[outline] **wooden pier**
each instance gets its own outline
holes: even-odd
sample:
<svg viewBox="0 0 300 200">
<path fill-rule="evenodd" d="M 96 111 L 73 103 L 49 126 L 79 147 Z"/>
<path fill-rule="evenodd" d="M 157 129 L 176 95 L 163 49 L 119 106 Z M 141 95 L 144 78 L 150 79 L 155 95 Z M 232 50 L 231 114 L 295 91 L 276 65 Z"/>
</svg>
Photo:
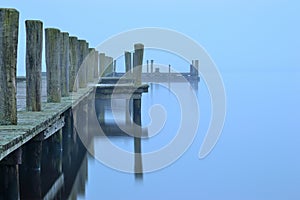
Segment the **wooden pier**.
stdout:
<svg viewBox="0 0 300 200">
<path fill-rule="evenodd" d="M 43 28 L 43 22 L 36 20 L 26 20 L 26 77 L 22 78 L 17 82 L 16 72 L 17 68 L 18 37 L 19 27 L 19 12 L 14 9 L 0 9 L 0 109 L 0 199 L 19 199 L 19 187 L 26 187 L 20 181 L 19 171 L 32 171 L 40 177 L 41 165 L 45 144 L 49 143 L 59 152 L 68 151 L 68 139 L 82 129 L 88 130 L 88 111 L 86 105 L 96 98 L 109 98 L 116 91 L 121 98 L 130 92 L 134 95 L 130 97 L 133 109 L 133 121 L 140 125 L 141 94 L 148 91 L 148 85 L 141 85 L 141 72 L 134 67 L 142 64 L 144 47 L 142 44 L 134 44 L 135 54 L 133 68 L 134 79 L 121 84 L 110 84 L 101 82 L 102 80 L 113 81 L 104 77 L 113 73 L 115 63 L 112 58 L 89 47 L 88 41 L 77 38 L 55 28 Z M 47 194 L 42 194 L 38 198 L 49 198 L 56 194 L 65 179 L 64 175 L 59 171 L 56 179 L 52 181 Z M 74 128 L 72 124 L 76 119 L 78 108 L 85 108 L 83 113 L 87 118 L 80 123 L 81 127 Z M 41 69 L 42 63 L 42 45 L 45 38 L 46 70 L 46 77 L 42 77 Z M 139 113 L 139 117 L 135 117 L 135 113 Z M 36 179 L 38 185 L 40 179 Z"/>
<path fill-rule="evenodd" d="M 143 58 L 144 54 L 144 44 L 134 44 L 134 53 L 125 51 L 125 69 L 128 75 L 116 72 L 116 62 L 104 53 L 90 47 L 87 41 L 70 35 L 56 28 L 43 28 L 43 22 L 36 20 L 29 20 L 25 21 L 26 29 L 26 77 L 19 78 L 19 83 L 16 78 L 19 25 L 19 12 L 14 9 L 0 9 L 0 132 L 0 199 L 19 199 L 19 189 L 11 193 L 11 188 L 28 187 L 33 190 L 19 179 L 19 171 L 31 171 L 37 178 L 37 183 L 40 182 L 40 171 L 45 145 L 50 142 L 50 146 L 55 146 L 57 152 L 71 153 L 69 142 L 71 137 L 75 141 L 83 138 L 76 136 L 79 131 L 84 131 L 89 142 L 89 124 L 88 114 L 91 107 L 87 105 L 93 101 L 98 114 L 97 119 L 99 123 L 104 123 L 104 100 L 115 98 L 124 99 L 131 112 L 131 116 L 126 116 L 126 123 L 134 123 L 141 126 L 141 98 L 143 93 L 148 92 L 149 85 L 141 82 L 153 82 L 165 80 L 173 81 L 179 80 L 183 77 L 190 80 L 199 81 L 197 72 L 192 65 L 190 73 L 162 73 L 153 71 L 153 59 L 151 63 L 151 73 L 142 73 Z M 40 193 L 38 198 L 47 198 L 54 197 L 60 189 L 67 177 L 59 170 L 57 176 L 47 187 L 48 192 Z M 136 156 L 135 170 L 138 175 L 142 175 L 141 146 L 141 137 L 147 135 L 147 130 L 133 134 Z M 46 72 L 42 77 L 42 45 L 45 40 Z M 106 123 L 105 130 L 111 133 L 118 132 L 122 133 L 117 125 Z M 83 109 L 84 121 L 76 121 L 77 109 Z M 35 198 L 26 193 L 24 198 Z M 134 132 L 134 129 L 129 129 L 129 132 Z M 15 194 L 14 198 L 7 196 Z M 74 127 L 73 123 L 77 123 L 77 127 Z"/>
</svg>

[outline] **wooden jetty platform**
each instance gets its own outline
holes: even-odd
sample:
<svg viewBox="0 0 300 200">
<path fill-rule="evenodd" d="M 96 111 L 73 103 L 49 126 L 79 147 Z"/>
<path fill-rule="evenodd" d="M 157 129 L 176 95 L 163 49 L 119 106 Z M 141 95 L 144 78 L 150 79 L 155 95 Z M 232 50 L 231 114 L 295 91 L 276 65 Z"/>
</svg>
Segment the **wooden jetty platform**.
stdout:
<svg viewBox="0 0 300 200">
<path fill-rule="evenodd" d="M 88 96 L 94 88 L 87 88 L 83 89 L 80 89 L 75 93 L 68 97 L 62 97 L 61 103 L 46 103 L 46 102 L 42 104 L 42 111 L 38 112 L 19 111 L 17 116 L 18 118 L 18 125 L 4 125 L 0 126 L 0 161 L 12 152 L 20 147 L 25 144 L 32 139 L 37 136 L 41 139 L 46 139 L 55 133 L 59 130 L 64 126 L 64 113 L 73 106 L 75 106 L 88 97 Z"/>
</svg>

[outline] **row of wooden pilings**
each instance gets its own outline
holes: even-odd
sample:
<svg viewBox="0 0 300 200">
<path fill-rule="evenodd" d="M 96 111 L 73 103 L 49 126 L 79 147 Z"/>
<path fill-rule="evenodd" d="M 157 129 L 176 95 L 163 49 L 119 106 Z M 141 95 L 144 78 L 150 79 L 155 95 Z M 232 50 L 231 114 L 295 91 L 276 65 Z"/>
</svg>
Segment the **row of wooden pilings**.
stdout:
<svg viewBox="0 0 300 200">
<path fill-rule="evenodd" d="M 85 40 L 78 39 L 77 37 L 71 36 L 66 32 L 62 32 L 58 29 L 54 28 L 46 28 L 43 36 L 43 23 L 38 20 L 28 20 L 25 22 L 26 28 L 26 106 L 27 111 L 41 111 L 41 75 L 42 63 L 43 37 L 45 37 L 45 52 L 47 80 L 47 102 L 59 103 L 62 97 L 68 96 L 70 92 L 77 92 L 78 88 L 86 88 L 89 83 L 98 83 L 99 77 L 114 73 L 116 69 L 116 61 L 111 57 L 105 55 L 105 53 L 100 53 L 94 48 L 89 48 L 89 43 Z M 19 12 L 14 9 L 0 9 L 0 85 L 0 125 L 17 125 L 16 89 L 16 78 L 19 25 Z M 131 59 L 131 52 L 125 52 L 125 61 L 126 71 L 132 73 L 136 74 L 136 84 L 141 85 L 141 68 L 132 68 Z M 143 44 L 135 44 L 135 53 L 133 53 L 133 66 L 142 65 L 143 51 Z"/>
<path fill-rule="evenodd" d="M 116 71 L 116 62 L 111 58 L 93 48 L 89 48 L 88 42 L 69 35 L 67 32 L 62 32 L 58 29 L 54 28 L 43 28 L 43 23 L 38 20 L 28 20 L 25 22 L 26 32 L 26 111 L 37 112 L 42 111 L 41 90 L 42 53 L 45 48 L 45 55 L 47 79 L 47 102 L 52 103 L 60 103 L 62 98 L 68 96 L 82 88 L 87 88 L 89 83 L 98 83 L 99 77 L 108 75 Z M 19 12 L 14 9 L 0 9 L 0 126 L 5 125 L 17 125 L 16 82 L 17 60 L 19 29 Z M 2 195 L 10 195 L 10 185 L 18 185 L 18 165 L 25 161 L 22 168 L 26 166 L 30 170 L 40 170 L 41 168 L 42 141 L 38 140 L 31 140 L 8 155 L 7 157 L 14 157 L 5 161 L 0 163 L 0 177 L 4 174 L 5 178 L 1 178 L 0 185 L 0 199 Z M 132 59 L 132 52 L 125 52 L 125 61 L 126 71 L 133 74 L 136 85 L 141 85 L 141 68 L 131 66 L 138 66 L 142 65 L 143 55 L 143 44 L 136 44 Z M 62 148 L 62 130 L 60 129 L 57 134 L 46 140 L 53 145 L 56 150 L 60 152 Z M 72 132 L 70 124 L 72 120 L 70 108 L 65 114 L 65 124 L 64 128 L 68 128 L 68 132 Z M 135 147 L 141 153 L 140 142 L 135 138 Z M 139 98 L 135 103 L 140 111 L 141 100 Z M 134 118 L 135 123 L 141 124 L 140 118 Z M 7 186 L 4 190 L 1 187 L 3 181 Z M 140 113 L 132 116 L 141 116 Z M 70 133 L 64 138 L 69 138 Z M 22 156 L 22 148 L 24 151 Z M 45 46 L 43 49 L 43 42 Z"/>
</svg>

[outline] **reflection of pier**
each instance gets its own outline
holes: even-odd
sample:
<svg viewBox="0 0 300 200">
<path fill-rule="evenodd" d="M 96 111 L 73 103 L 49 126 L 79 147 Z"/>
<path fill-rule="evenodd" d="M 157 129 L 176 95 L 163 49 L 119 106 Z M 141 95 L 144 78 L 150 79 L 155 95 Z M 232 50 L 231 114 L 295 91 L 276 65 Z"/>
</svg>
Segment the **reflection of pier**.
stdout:
<svg viewBox="0 0 300 200">
<path fill-rule="evenodd" d="M 28 199 L 67 199 L 71 196 L 76 197 L 80 192 L 84 191 L 85 183 L 87 179 L 87 165 L 86 150 L 77 135 L 73 128 L 71 112 L 67 112 L 69 114 L 65 116 L 66 124 L 61 132 L 63 134 L 53 135 L 46 140 L 39 140 L 38 138 L 30 142 L 23 148 L 22 165 L 19 165 L 19 173 L 17 170 L 12 174 L 4 174 L 8 168 L 12 170 L 15 168 L 3 167 L 0 171 L 1 183 L 0 190 L 1 192 L 0 199 Z M 4 186 L 6 182 L 8 185 Z"/>
<path fill-rule="evenodd" d="M 138 179 L 142 178 L 143 170 L 142 163 L 141 140 L 142 137 L 147 137 L 148 133 L 147 129 L 141 129 L 141 98 L 143 93 L 148 92 L 149 85 L 146 84 L 138 86 L 138 87 L 131 83 L 131 79 L 123 78 L 120 79 L 115 77 L 100 79 L 99 84 L 101 87 L 97 89 L 96 94 L 95 100 L 96 114 L 102 129 L 103 133 L 107 136 L 133 136 L 134 140 L 134 147 L 135 159 L 134 167 L 135 175 Z M 106 112 L 110 111 L 118 116 L 113 116 L 112 121 L 109 121 L 106 117 Z M 120 119 L 120 115 L 124 115 L 122 119 Z M 119 102 L 123 100 L 123 104 Z M 120 101 L 116 103 L 113 101 Z"/>
</svg>

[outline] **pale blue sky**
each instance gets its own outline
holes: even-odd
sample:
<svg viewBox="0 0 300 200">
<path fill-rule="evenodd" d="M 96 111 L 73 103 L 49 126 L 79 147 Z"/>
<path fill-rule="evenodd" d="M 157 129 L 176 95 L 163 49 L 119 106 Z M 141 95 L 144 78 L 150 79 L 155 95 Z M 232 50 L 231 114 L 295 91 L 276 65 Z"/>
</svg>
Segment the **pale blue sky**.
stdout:
<svg viewBox="0 0 300 200">
<path fill-rule="evenodd" d="M 298 1 L 273 0 L 261 1 L 240 1 L 234 0 L 224 1 L 220 0 L 204 1 L 198 0 L 172 1 L 168 0 L 164 1 L 155 0 L 151 1 L 139 1 L 135 0 L 123 1 L 99 1 L 92 0 L 82 1 L 68 0 L 60 1 L 56 0 L 46 1 L 31 0 L 25 1 L 12 0 L 1 2 L 1 7 L 14 7 L 20 11 L 20 30 L 18 74 L 25 75 L 24 68 L 25 30 L 24 23 L 26 19 L 38 19 L 44 21 L 44 27 L 56 27 L 73 35 L 89 41 L 92 47 L 96 46 L 109 37 L 124 31 L 136 28 L 149 27 L 159 27 L 171 29 L 178 31 L 194 39 L 207 50 L 221 71 L 236 71 L 240 69 L 278 70 L 283 69 L 296 70 L 300 64 L 300 41 L 299 37 L 300 33 L 299 23 L 300 15 L 298 11 L 300 7 Z"/>
<path fill-rule="evenodd" d="M 147 27 L 158 27 L 171 29 L 182 33 L 193 39 L 203 46 L 215 62 L 222 75 L 226 91 L 227 111 L 225 125 L 221 136 L 211 155 L 204 160 L 198 160 L 197 155 L 210 121 L 210 97 L 201 78 L 198 94 L 201 109 L 199 132 L 191 147 L 182 158 L 167 168 L 154 173 L 146 174 L 142 185 L 135 184 L 132 174 L 119 173 L 93 161 L 89 162 L 89 176 L 84 199 L 109 199 L 121 199 L 157 199 L 165 196 L 170 199 L 295 199 L 299 199 L 300 162 L 299 153 L 300 86 L 299 82 L 300 50 L 300 1 L 292 0 L 249 0 L 245 1 L 233 0 L 212 0 L 208 1 L 196 0 L 175 1 L 165 0 L 139 1 L 135 0 L 117 1 L 88 0 L 84 1 L 58 0 L 45 1 L 37 0 L 2 0 L 0 7 L 14 7 L 20 11 L 20 29 L 18 75 L 25 75 L 25 59 L 24 55 L 25 45 L 25 19 L 38 19 L 44 22 L 44 27 L 56 27 L 82 39 L 87 39 L 93 48 L 111 36 L 131 29 Z M 168 96 L 157 92 L 157 86 L 150 90 L 159 101 L 164 102 L 172 108 Z M 144 94 L 143 104 L 147 103 L 147 97 L 151 107 L 153 97 Z M 160 61 L 164 62 L 163 55 Z"/>
</svg>

